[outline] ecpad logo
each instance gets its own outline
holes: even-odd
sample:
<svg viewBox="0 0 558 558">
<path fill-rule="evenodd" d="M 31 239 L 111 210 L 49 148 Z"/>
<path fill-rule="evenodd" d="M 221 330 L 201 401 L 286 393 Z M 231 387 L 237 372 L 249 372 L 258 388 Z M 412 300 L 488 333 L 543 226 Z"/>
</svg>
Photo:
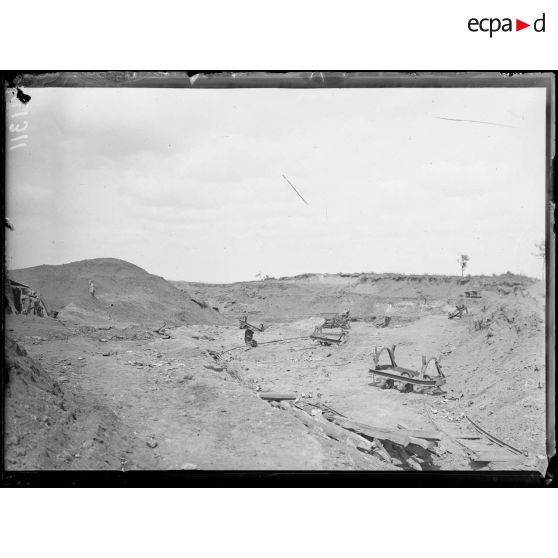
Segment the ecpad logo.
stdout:
<svg viewBox="0 0 558 558">
<path fill-rule="evenodd" d="M 468 29 L 472 32 L 488 32 L 490 39 L 495 32 L 513 32 L 512 18 L 484 18 L 480 19 L 472 18 L 468 22 Z M 545 13 L 543 13 L 541 17 L 535 20 L 533 24 L 533 28 L 535 32 L 545 32 Z M 532 25 L 519 19 L 515 19 L 515 32 L 520 31 L 528 27 Z"/>
</svg>

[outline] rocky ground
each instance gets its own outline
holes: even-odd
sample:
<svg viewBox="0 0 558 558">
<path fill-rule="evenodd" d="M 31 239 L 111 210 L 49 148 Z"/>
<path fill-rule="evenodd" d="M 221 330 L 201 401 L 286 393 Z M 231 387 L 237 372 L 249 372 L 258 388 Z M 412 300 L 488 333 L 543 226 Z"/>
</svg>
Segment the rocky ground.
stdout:
<svg viewBox="0 0 558 558">
<path fill-rule="evenodd" d="M 90 325 L 29 316 L 7 316 L 7 363 L 5 464 L 8 470 L 51 469 L 219 469 L 391 470 L 417 468 L 417 463 L 357 447 L 357 443 L 331 433 L 319 411 L 309 419 L 297 406 L 328 406 L 353 421 L 385 429 L 442 431 L 434 452 L 421 468 L 442 469 L 545 469 L 544 288 L 532 283 L 516 294 L 488 291 L 482 299 L 469 301 L 469 312 L 463 319 L 447 319 L 448 299 L 388 295 L 397 311 L 389 328 L 376 328 L 365 311 L 352 325 L 347 342 L 339 346 L 319 346 L 308 337 L 321 318 L 299 303 L 299 317 L 287 316 L 283 321 L 277 311 L 264 332 L 255 334 L 260 346 L 247 349 L 234 312 L 221 311 L 225 323 L 175 324 L 158 335 L 156 325 L 103 324 Z M 442 391 L 386 389 L 370 375 L 375 347 L 395 345 L 399 365 L 419 369 L 422 355 L 439 357 L 448 380 Z M 504 463 L 473 464 L 461 435 L 475 434 L 467 418 L 523 452 L 520 458 Z M 272 405 L 259 397 L 262 392 L 295 393 L 299 402 Z M 275 288 L 268 298 L 258 286 L 263 308 L 273 305 L 279 309 Z M 388 301 L 375 299 L 375 313 L 380 314 Z M 200 300 L 212 290 L 199 288 L 195 295 Z M 299 338 L 279 343 L 266 342 L 290 338 Z M 229 302 L 239 294 L 232 288 Z"/>
<path fill-rule="evenodd" d="M 6 467 L 13 470 L 40 469 L 367 469 L 383 469 L 383 464 L 350 448 L 313 434 L 297 419 L 261 400 L 256 393 L 228 372 L 213 365 L 204 347 L 214 347 L 217 335 L 225 333 L 216 326 L 189 326 L 172 330 L 172 340 L 155 336 L 140 339 L 105 330 L 64 335 L 55 324 L 51 324 L 60 337 L 50 336 L 44 320 L 16 317 L 10 321 L 10 333 L 16 341 L 7 346 L 10 361 L 6 416 Z M 238 332 L 229 331 L 229 338 L 238 338 Z"/>
</svg>

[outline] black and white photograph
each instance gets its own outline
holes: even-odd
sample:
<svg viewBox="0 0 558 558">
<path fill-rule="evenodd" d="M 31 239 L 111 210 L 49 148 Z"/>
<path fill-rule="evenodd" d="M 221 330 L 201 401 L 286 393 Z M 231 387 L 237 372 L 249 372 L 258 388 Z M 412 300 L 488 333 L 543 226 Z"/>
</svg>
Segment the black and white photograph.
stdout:
<svg viewBox="0 0 558 558">
<path fill-rule="evenodd" d="M 554 78 L 548 74 L 457 73 L 291 72 L 129 72 L 24 73 L 16 84 L 6 88 L 5 126 L 4 327 L 5 333 L 4 468 L 7 472 L 52 471 L 174 471 L 191 475 L 201 471 L 364 472 L 399 473 L 528 471 L 544 476 L 555 448 L 553 419 L 554 361 L 549 371 L 548 283 L 555 280 L 550 258 L 549 204 Z"/>
</svg>

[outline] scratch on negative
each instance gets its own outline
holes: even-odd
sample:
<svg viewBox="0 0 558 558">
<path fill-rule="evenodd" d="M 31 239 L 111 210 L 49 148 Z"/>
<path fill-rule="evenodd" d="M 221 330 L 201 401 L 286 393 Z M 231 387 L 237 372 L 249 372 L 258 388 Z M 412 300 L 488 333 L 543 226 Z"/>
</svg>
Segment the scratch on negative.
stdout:
<svg viewBox="0 0 558 558">
<path fill-rule="evenodd" d="M 295 192 L 302 200 L 306 205 L 309 205 L 307 201 L 304 198 L 298 191 L 294 186 L 287 178 L 283 173 L 283 177 Z"/>
<path fill-rule="evenodd" d="M 510 125 L 492 122 L 467 119 L 461 119 L 445 117 L 437 117 L 437 116 L 433 118 L 435 118 L 445 120 L 460 122 L 467 122 L 484 124 L 496 126 L 506 127 L 513 128 L 517 128 L 517 126 Z"/>
</svg>

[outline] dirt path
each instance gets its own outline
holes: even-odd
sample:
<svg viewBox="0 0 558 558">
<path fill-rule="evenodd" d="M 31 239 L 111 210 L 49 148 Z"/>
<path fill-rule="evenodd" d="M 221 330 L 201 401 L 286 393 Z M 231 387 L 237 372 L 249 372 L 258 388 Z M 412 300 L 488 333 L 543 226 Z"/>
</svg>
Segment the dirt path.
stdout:
<svg viewBox="0 0 558 558">
<path fill-rule="evenodd" d="M 104 331 L 27 345 L 28 353 L 40 362 L 66 390 L 91 407 L 103 408 L 115 416 L 111 423 L 94 424 L 100 417 L 82 414 L 80 446 L 75 439 L 62 465 L 68 468 L 89 468 L 92 456 L 113 452 L 119 455 L 122 469 L 312 469 L 376 469 L 383 466 L 356 450 L 317 436 L 292 415 L 272 407 L 258 397 L 255 392 L 232 378 L 226 371 L 210 369 L 213 360 L 206 355 L 204 346 L 214 347 L 215 336 L 221 328 L 214 326 L 189 326 L 172 331 L 175 339 L 156 339 L 144 341 L 114 339 L 103 342 L 98 339 L 111 337 L 110 332 Z M 114 468 L 114 460 L 103 464 L 96 460 L 94 466 Z"/>
<path fill-rule="evenodd" d="M 276 409 L 257 396 L 259 391 L 294 392 L 301 401 L 328 405 L 352 420 L 383 428 L 433 429 L 429 413 L 442 426 L 465 430 L 464 410 L 481 420 L 491 411 L 505 418 L 518 407 L 512 398 L 505 411 L 497 411 L 497 400 L 489 397 L 501 370 L 508 370 L 504 353 L 487 376 L 480 367 L 485 354 L 474 354 L 469 322 L 432 314 L 394 328 L 378 329 L 366 322 L 353 323 L 347 344 L 329 347 L 317 345 L 308 338 L 267 345 L 261 342 L 309 335 L 321 318 L 273 324 L 263 333 L 255 334 L 261 345 L 249 350 L 243 344 L 243 332 L 235 325 L 184 326 L 170 330 L 172 339 L 164 339 L 146 331 L 90 330 L 81 333 L 71 332 L 54 320 L 12 319 L 10 332 L 74 400 L 78 411 L 66 410 L 73 418 L 51 418 L 45 432 L 51 460 L 39 462 L 48 468 L 169 469 L 221 469 L 374 470 L 395 468 L 370 455 L 310 430 L 293 412 Z M 398 364 L 420 370 L 421 355 L 440 357 L 447 377 L 446 395 L 416 391 L 408 393 L 373 385 L 369 369 L 373 363 L 374 348 L 395 345 Z M 524 403 L 533 421 L 525 431 L 502 430 L 503 437 L 520 445 L 544 420 L 542 391 Z M 441 455 L 434 459 L 434 466 L 445 469 L 471 469 L 471 465 L 462 447 L 443 437 Z M 538 359 L 535 348 L 527 355 L 517 351 L 519 379 L 523 378 L 523 360 L 531 365 Z M 208 353 L 241 346 L 215 361 Z M 470 409 L 462 393 L 478 394 Z M 544 451 L 538 438 L 528 452 Z M 37 460 L 27 462 L 28 468 L 36 468 Z"/>
</svg>

